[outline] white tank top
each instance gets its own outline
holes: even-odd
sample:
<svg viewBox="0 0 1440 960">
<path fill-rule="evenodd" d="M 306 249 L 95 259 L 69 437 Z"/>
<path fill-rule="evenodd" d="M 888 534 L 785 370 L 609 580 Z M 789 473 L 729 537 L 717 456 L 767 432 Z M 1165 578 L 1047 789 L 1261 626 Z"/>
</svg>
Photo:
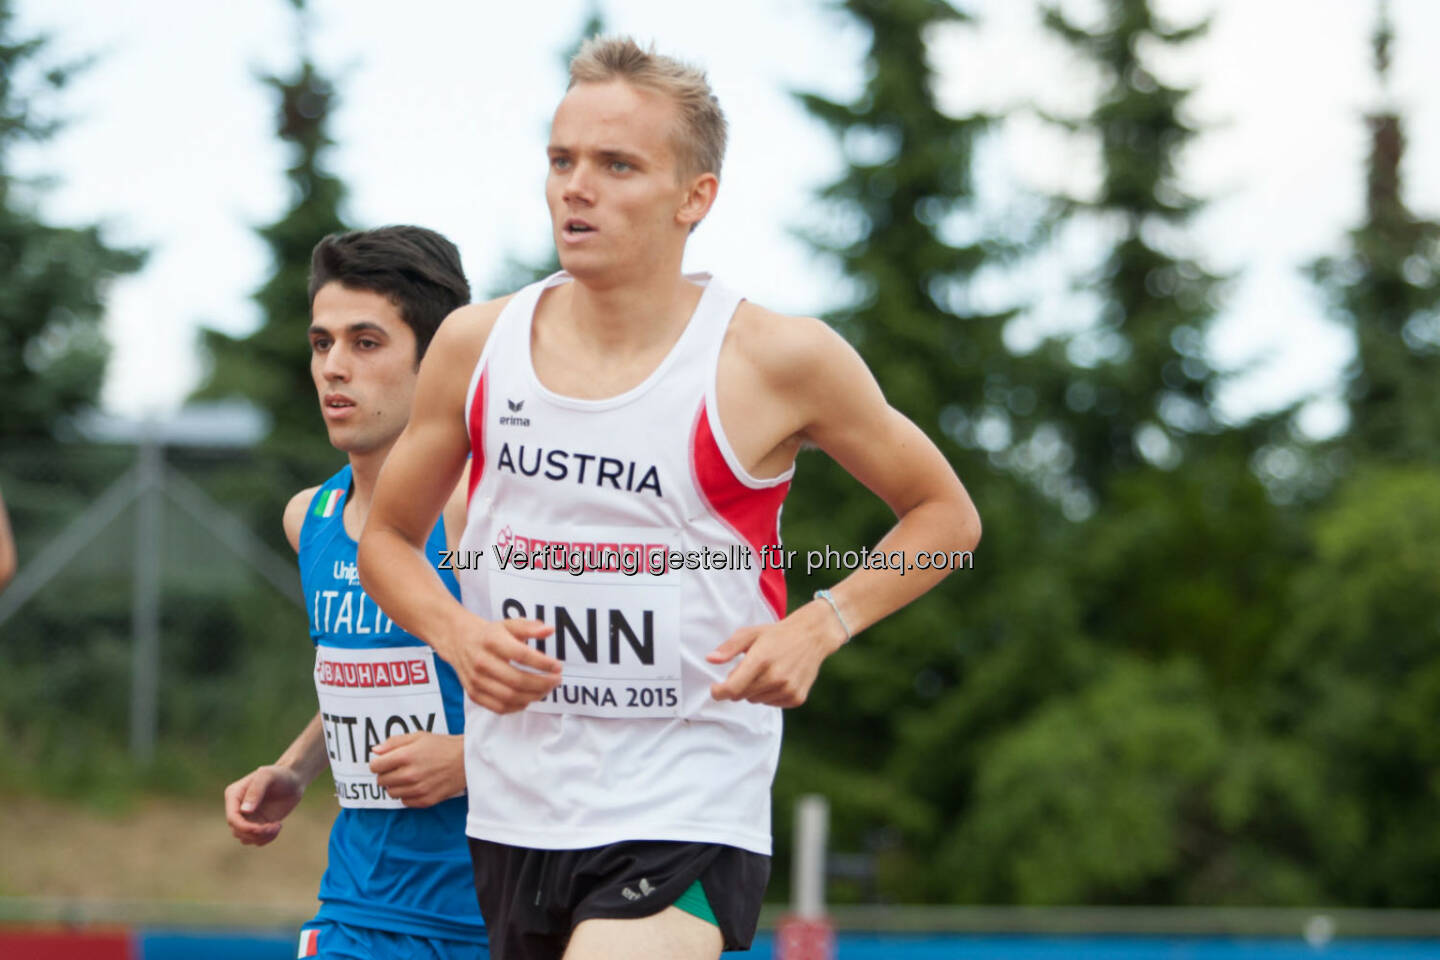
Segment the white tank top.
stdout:
<svg viewBox="0 0 1440 960">
<path fill-rule="evenodd" d="M 715 376 L 721 343 L 741 297 L 704 275 L 687 277 L 705 290 L 679 341 L 650 376 L 624 394 L 601 400 L 579 400 L 547 391 L 534 373 L 530 345 L 534 310 L 544 290 L 571 280 L 563 271 L 516 293 L 495 323 L 468 387 L 466 410 L 473 457 L 467 521 L 457 562 L 463 604 L 487 620 L 530 616 L 557 629 L 537 646 L 564 663 L 564 682 L 551 696 L 517 713 L 500 716 L 467 700 L 465 736 L 470 836 L 517 846 L 566 850 L 643 839 L 723 843 L 768 855 L 771 849 L 770 793 L 781 741 L 781 710 L 766 705 L 714 701 L 709 689 L 736 665 L 709 665 L 704 657 L 740 627 L 774 622 L 786 613 L 783 569 L 763 569 L 761 547 L 779 544 L 779 512 L 794 468 L 773 479 L 754 479 L 739 463 L 719 422 Z"/>
</svg>

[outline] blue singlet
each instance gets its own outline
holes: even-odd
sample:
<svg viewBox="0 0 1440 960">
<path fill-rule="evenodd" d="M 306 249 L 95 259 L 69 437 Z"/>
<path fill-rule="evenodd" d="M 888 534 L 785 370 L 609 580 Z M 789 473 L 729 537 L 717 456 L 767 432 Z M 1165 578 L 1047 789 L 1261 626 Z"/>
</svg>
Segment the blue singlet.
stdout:
<svg viewBox="0 0 1440 960">
<path fill-rule="evenodd" d="M 348 464 L 321 487 L 308 508 L 300 536 L 299 561 L 317 659 L 317 674 L 330 678 L 326 689 L 337 691 L 330 703 L 362 703 L 361 708 L 324 710 L 327 745 L 337 777 L 337 795 L 388 800 L 374 783 L 342 776 L 346 759 L 358 771 L 368 760 L 371 747 L 389 736 L 418 729 L 437 730 L 440 711 L 449 734 L 463 733 L 463 692 L 454 671 L 425 644 L 390 621 L 361 588 L 356 570 L 357 545 L 343 528 L 343 508 L 352 483 Z M 485 944 L 486 932 L 478 909 L 465 834 L 467 803 L 463 795 L 424 809 L 341 808 L 329 840 L 329 862 L 318 892 L 322 905 L 316 919 L 411 935 Z M 446 544 L 443 519 L 431 533 L 425 552 L 436 564 Z M 457 600 L 460 591 L 451 572 L 439 574 Z M 409 692 L 423 688 L 430 690 L 427 701 Z"/>
</svg>

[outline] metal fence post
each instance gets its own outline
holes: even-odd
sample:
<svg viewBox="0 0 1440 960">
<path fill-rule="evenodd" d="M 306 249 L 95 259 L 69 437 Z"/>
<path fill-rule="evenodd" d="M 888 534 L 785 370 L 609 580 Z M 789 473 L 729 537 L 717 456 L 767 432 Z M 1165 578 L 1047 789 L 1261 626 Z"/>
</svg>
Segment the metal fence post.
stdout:
<svg viewBox="0 0 1440 960">
<path fill-rule="evenodd" d="M 153 760 L 158 726 L 159 644 L 159 575 L 163 533 L 162 490 L 163 477 L 162 450 L 153 423 L 147 423 L 143 439 L 139 447 L 137 512 L 132 601 L 132 665 L 130 719 L 130 745 L 133 759 L 146 765 Z"/>
</svg>

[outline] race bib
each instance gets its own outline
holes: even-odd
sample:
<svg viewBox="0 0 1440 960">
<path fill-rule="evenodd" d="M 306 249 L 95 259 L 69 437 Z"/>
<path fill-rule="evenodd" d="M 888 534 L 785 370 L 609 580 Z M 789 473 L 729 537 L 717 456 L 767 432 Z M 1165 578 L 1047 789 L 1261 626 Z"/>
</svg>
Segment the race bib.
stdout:
<svg viewBox="0 0 1440 960">
<path fill-rule="evenodd" d="M 559 531 L 531 529 L 518 523 L 504 526 L 487 551 L 491 619 L 537 619 L 555 628 L 553 635 L 529 644 L 563 663 L 563 681 L 550 695 L 526 708 L 536 712 L 615 718 L 654 718 L 679 716 L 682 699 L 680 660 L 680 586 L 663 572 L 667 546 L 656 539 L 661 530 L 587 527 Z"/>
<path fill-rule="evenodd" d="M 449 734 L 432 649 L 423 646 L 353 649 L 320 645 L 316 649 L 315 678 L 327 748 L 337 796 L 342 808 L 403 808 L 403 802 L 390 796 L 369 768 L 372 749 L 391 736 L 414 732 Z"/>
</svg>

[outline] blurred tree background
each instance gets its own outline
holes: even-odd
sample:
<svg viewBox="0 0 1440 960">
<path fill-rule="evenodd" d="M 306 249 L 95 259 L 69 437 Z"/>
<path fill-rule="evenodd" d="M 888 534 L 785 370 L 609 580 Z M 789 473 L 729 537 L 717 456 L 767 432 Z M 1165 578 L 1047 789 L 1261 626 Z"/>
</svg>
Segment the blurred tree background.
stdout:
<svg viewBox="0 0 1440 960">
<path fill-rule="evenodd" d="M 1310 275 L 1357 347 L 1345 384 L 1349 428 L 1322 442 L 1297 430 L 1295 407 L 1234 423 L 1217 404 L 1226 379 L 1207 346 L 1229 282 L 1206 263 L 1192 234 L 1203 205 L 1179 176 L 1185 151 L 1206 133 L 1188 120 L 1192 90 L 1168 84 L 1156 61 L 1204 39 L 1207 23 L 1167 24 L 1150 0 L 1098 0 L 1088 21 L 1042 4 L 1044 24 L 1093 73 L 1095 99 L 1081 115 L 1050 118 L 1098 161 L 1090 194 L 1045 198 L 1046 217 L 1020 231 L 991 221 L 976 185 L 977 158 L 1006 116 L 953 116 L 940 109 L 928 43 L 937 29 L 984 30 L 964 4 L 933 0 L 842 0 L 833 9 L 866 32 L 862 91 L 847 103 L 799 91 L 802 106 L 832 133 L 846 166 L 819 194 L 814 221 L 798 225 L 818 254 L 843 270 L 854 297 L 826 318 L 862 352 L 891 400 L 939 445 L 971 490 L 987 530 L 974 565 L 832 657 L 807 706 L 790 712 L 776 793 L 777 860 L 770 899 L 788 896 L 789 809 L 799 793 L 831 797 L 834 900 L 941 903 L 1434 906 L 1440 893 L 1440 841 L 1425 828 L 1440 796 L 1440 589 L 1440 224 L 1409 210 L 1403 189 L 1404 119 L 1388 92 L 1365 120 L 1371 141 L 1364 219 Z M 3 625 L 0 722 L 14 748 L 0 762 L 0 787 L 120 794 L 137 787 L 202 792 L 278 752 L 312 709 L 303 615 L 235 563 L 186 562 L 204 553 L 191 526 L 168 525 L 160 759 L 137 773 L 118 727 L 129 660 L 129 530 L 122 512 L 94 550 Z M 49 227 L 33 216 L 3 161 L 10 142 L 46 134 L 45 103 L 72 71 L 43 65 L 44 42 L 11 36 L 6 1 L 0 0 L 0 331 L 5 449 L 0 484 L 13 508 L 24 562 L 131 463 L 129 447 L 82 442 L 74 425 L 99 385 L 104 281 L 140 265 L 140 253 L 109 248 L 95 229 Z M 290 149 L 291 208 L 260 232 L 274 260 L 250 335 L 204 334 L 211 369 L 198 398 L 244 398 L 265 414 L 268 433 L 252 451 L 171 451 L 171 462 L 276 547 L 284 500 L 340 463 L 324 438 L 308 373 L 306 270 L 314 241 L 344 227 L 344 186 L 330 169 L 336 89 L 309 56 L 302 4 L 296 68 L 262 80 L 277 102 L 276 134 Z M 821 455 L 803 454 L 784 520 L 787 545 L 796 550 L 875 543 L 894 520 L 882 504 Z M 1089 319 L 1019 351 L 1005 335 L 1034 306 L 1021 296 L 1036 258 L 1064 236 L 1087 238 L 1094 262 L 1072 280 Z M 1395 38 L 1383 13 L 1372 44 L 1383 87 Z M 791 571 L 793 606 L 838 576 Z M 512 287 L 551 270 L 517 251 L 505 279 Z M 976 290 L 995 276 L 1016 298 L 1001 308 Z M 594 7 L 578 36 L 600 28 Z"/>
<path fill-rule="evenodd" d="M 196 399 L 242 398 L 257 406 L 269 420 L 269 431 L 256 450 L 252 469 L 237 477 L 224 498 L 233 507 L 242 507 L 259 524 L 262 535 L 278 549 L 289 551 L 278 519 L 291 495 L 326 478 L 344 464 L 344 458 L 323 441 L 310 369 L 308 282 L 311 252 L 320 237 L 350 229 L 341 217 L 346 187 L 327 167 L 335 144 L 328 130 L 338 100 L 333 83 L 316 67 L 309 50 L 309 24 L 304 2 L 295 2 L 299 61 L 288 75 L 264 75 L 259 79 L 275 95 L 275 133 L 288 149 L 290 164 L 285 173 L 292 205 L 273 223 L 257 228 L 271 256 L 271 275 L 252 296 L 262 316 L 256 329 L 243 337 L 215 330 L 204 330 L 202 346 L 210 371 L 195 395 Z"/>
<path fill-rule="evenodd" d="M 1435 714 L 1437 598 L 1425 508 L 1435 484 L 1424 470 L 1436 380 L 1437 254 L 1434 227 L 1407 212 L 1399 188 L 1401 120 L 1392 107 L 1374 116 L 1369 220 L 1355 232 L 1349 257 L 1314 268 L 1361 347 L 1350 377 L 1351 429 L 1331 444 L 1311 444 L 1293 428 L 1294 408 L 1234 424 L 1217 412 L 1222 377 L 1205 348 L 1226 284 L 1200 261 L 1186 230 L 1204 203 L 1186 192 L 1178 174 L 1182 152 L 1201 132 L 1185 121 L 1188 90 L 1167 85 L 1151 63 L 1163 49 L 1199 41 L 1208 24 L 1167 25 L 1147 0 L 1105 0 L 1085 25 L 1045 6 L 1044 23 L 1096 71 L 1098 94 L 1089 115 L 1055 120 L 1098 150 L 1100 180 L 1092 196 L 1054 198 L 1043 236 L 1083 229 L 1104 248 L 1076 286 L 1096 308 L 1093 320 L 1021 354 L 1006 349 L 1003 327 L 1024 308 L 989 316 L 970 307 L 976 274 L 1017 262 L 1007 238 L 984 228 L 971 182 L 977 137 L 1000 118 L 946 116 L 937 109 L 924 39 L 933 24 L 964 17 L 947 2 L 847 0 L 840 6 L 869 30 L 865 91 L 851 104 L 802 97 L 851 160 L 844 175 L 820 194 L 851 234 L 811 236 L 819 252 L 836 258 L 860 295 L 830 320 L 862 351 L 895 406 L 924 426 L 957 468 L 980 507 L 987 531 L 974 570 L 957 573 L 921 604 L 873 628 L 829 663 L 809 705 L 791 716 L 777 793 L 781 811 L 796 794 L 819 789 L 835 801 L 835 845 L 849 853 L 850 896 L 908 902 L 1432 905 L 1433 845 L 1413 839 L 1435 794 L 1434 736 L 1416 726 Z M 785 519 L 790 546 L 875 542 L 891 518 L 831 464 L 804 457 Z M 1383 24 L 1375 41 L 1383 73 L 1390 35 Z M 800 600 L 820 585 L 794 578 Z"/>
<path fill-rule="evenodd" d="M 48 52 L 46 37 L 15 37 L 10 2 L 0 2 L 0 435 L 8 440 L 47 438 L 64 429 L 66 419 L 97 401 L 109 348 L 101 329 L 106 285 L 112 278 L 139 270 L 145 259 L 141 251 L 116 248 L 106 242 L 98 226 L 58 227 L 43 222 L 36 211 L 36 191 L 44 185 L 24 182 L 12 173 L 10 158 L 18 144 L 50 141 L 61 129 L 56 99 L 84 70 L 84 64 L 55 62 Z"/>
<path fill-rule="evenodd" d="M 0 363 L 5 425 L 0 484 L 13 519 L 23 578 L 29 565 L 72 535 L 83 534 L 82 549 L 3 624 L 4 669 L 0 671 L 0 726 L 10 746 L 0 766 L 0 787 L 37 789 L 107 805 L 127 802 L 139 788 L 212 791 L 241 765 L 271 759 L 313 712 L 304 611 L 258 579 L 254 569 L 169 496 L 158 530 L 161 557 L 159 748 L 152 763 L 136 763 L 130 752 L 133 591 L 143 513 L 134 497 L 137 432 L 98 443 L 86 417 L 95 412 L 107 350 L 100 328 L 105 282 L 142 264 L 142 253 L 107 247 L 98 228 L 58 228 L 41 223 L 22 200 L 26 186 L 5 173 L 5 148 L 21 139 L 50 137 L 59 126 L 45 117 L 51 98 L 78 74 L 78 65 L 45 64 L 46 38 L 14 37 L 8 1 L 0 0 L 0 199 L 0 260 L 4 261 Z M 322 463 L 333 471 L 337 458 L 327 444 L 314 442 L 314 400 L 308 372 L 306 281 L 310 248 L 319 236 L 341 227 L 335 211 L 344 189 L 315 159 L 325 146 L 330 87 L 305 56 L 292 78 L 263 77 L 278 99 L 278 134 L 297 148 L 289 178 L 299 200 L 294 211 L 260 232 L 275 253 L 275 275 L 256 295 L 267 321 L 249 338 L 206 332 L 215 371 L 201 396 L 245 398 L 268 416 L 269 435 L 255 451 L 239 450 L 203 436 L 165 451 L 166 466 L 180 475 L 168 484 L 207 494 L 217 520 L 224 509 L 288 554 L 278 521 L 283 504 Z M 86 512 L 108 502 L 116 509 Z"/>
<path fill-rule="evenodd" d="M 96 403 L 109 350 L 102 328 L 106 287 L 111 279 L 140 269 L 144 252 L 110 245 L 98 226 L 62 227 L 44 222 L 37 209 L 43 183 L 26 182 L 13 172 L 12 156 L 23 143 L 48 141 L 61 131 L 60 102 L 66 88 L 84 74 L 85 63 L 55 61 L 49 38 L 16 36 L 9 0 L 0 0 L 0 437 L 5 438 L 0 477 L 22 562 L 36 553 L 44 536 L 84 509 L 126 461 L 115 451 L 85 450 L 61 477 L 52 468 L 57 439 L 74 435 L 75 418 Z M 0 671 L 0 730 L 11 747 L 0 769 L 0 783 L 37 760 L 64 770 L 74 741 L 58 733 L 68 710 L 94 696 L 66 681 L 80 673 L 92 681 L 125 657 L 125 642 L 94 626 L 113 607 L 93 589 L 69 597 L 41 596 L 34 602 L 32 618 L 4 629 L 4 669 Z M 91 636 L 79 638 L 57 626 L 78 614 Z M 53 698 L 38 714 L 33 704 Z M 75 642 L 56 644 L 57 635 Z"/>
</svg>

